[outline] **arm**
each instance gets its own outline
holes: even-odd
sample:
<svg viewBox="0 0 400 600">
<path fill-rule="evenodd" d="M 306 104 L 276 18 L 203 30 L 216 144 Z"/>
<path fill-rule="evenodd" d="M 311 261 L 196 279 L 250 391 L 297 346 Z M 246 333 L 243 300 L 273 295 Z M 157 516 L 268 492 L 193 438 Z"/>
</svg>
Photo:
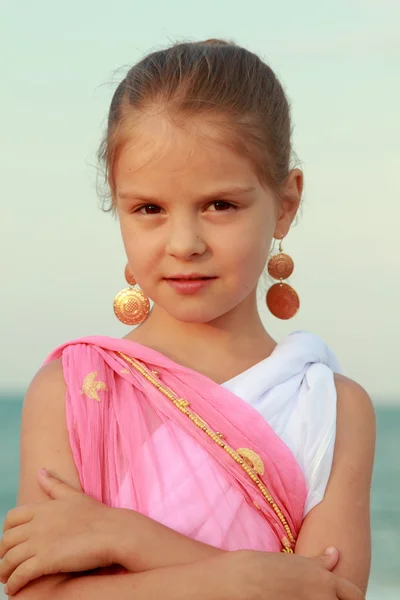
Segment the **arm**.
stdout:
<svg viewBox="0 0 400 600">
<path fill-rule="evenodd" d="M 41 369 L 34 379 L 25 398 L 22 416 L 21 439 L 20 483 L 18 497 L 18 505 L 31 503 L 49 501 L 49 497 L 38 484 L 37 473 L 42 467 L 49 467 L 61 479 L 78 490 L 82 490 L 78 474 L 73 459 L 65 417 L 65 385 L 60 361 L 54 361 Z M 196 561 L 222 553 L 219 549 L 196 541 L 178 533 L 134 511 L 109 508 L 115 511 L 117 524 L 121 523 L 120 532 L 128 526 L 128 532 L 121 541 L 132 554 L 133 567 L 137 570 L 151 569 Z M 135 558 L 140 561 L 140 565 L 134 564 Z"/>
<path fill-rule="evenodd" d="M 367 588 L 370 566 L 371 543 L 370 536 L 370 491 L 375 445 L 375 415 L 371 401 L 364 389 L 354 382 L 342 376 L 334 375 L 338 395 L 337 404 L 337 429 L 333 465 L 324 500 L 310 511 L 303 523 L 296 547 L 296 553 L 306 556 L 314 556 L 320 553 L 329 543 L 336 547 L 340 553 L 340 561 L 333 572 L 355 583 L 364 593 Z"/>
<path fill-rule="evenodd" d="M 25 398 L 22 416 L 21 433 L 20 483 L 18 497 L 18 505 L 49 501 L 49 497 L 41 488 L 37 480 L 37 473 L 41 468 L 49 466 L 67 483 L 78 490 L 82 489 L 71 451 L 65 415 L 65 384 L 63 376 L 61 361 L 53 361 L 41 369 L 32 381 Z M 220 550 L 185 537 L 135 512 L 124 511 L 130 518 L 129 538 L 125 535 L 123 549 L 132 552 L 132 565 L 138 570 L 151 569 L 196 561 L 218 554 L 223 554 Z M 69 576 L 59 575 L 48 577 L 42 577 L 40 583 L 41 587 L 46 584 L 49 590 Z M 106 579 L 95 578 L 91 581 L 103 586 Z M 33 584 L 20 592 L 25 594 L 37 587 Z M 115 575 L 108 575 L 109 580 L 114 580 Z M 123 580 L 126 587 L 128 580 Z"/>
<path fill-rule="evenodd" d="M 20 600 L 109 600 L 114 597 L 120 600 L 183 600 L 218 600 L 225 598 L 232 600 L 244 600 L 249 596 L 242 596 L 238 588 L 220 575 L 220 569 L 216 569 L 213 564 L 213 558 L 203 561 L 183 566 L 178 566 L 159 569 L 149 572 L 134 574 L 94 574 L 63 578 L 56 576 L 41 578 L 22 589 L 14 598 Z"/>
<path fill-rule="evenodd" d="M 167 554 L 174 552 L 181 562 L 188 562 L 188 553 L 193 557 L 194 563 L 154 569 L 145 573 L 125 574 L 120 575 L 110 570 L 100 573 L 44 576 L 23 588 L 15 597 L 20 600 L 41 600 L 52 599 L 85 600 L 117 597 L 123 600 L 135 599 L 176 600 L 180 598 L 202 600 L 249 600 L 253 598 L 268 600 L 279 596 L 295 600 L 308 600 L 310 594 L 320 590 L 321 598 L 331 598 L 333 590 L 341 600 L 360 600 L 361 596 L 351 584 L 329 573 L 337 562 L 337 557 L 327 556 L 311 559 L 280 554 L 242 551 L 238 552 L 223 552 L 204 560 L 207 546 L 194 542 L 161 526 L 158 540 L 169 543 Z M 19 498 L 19 503 L 48 502 L 48 496 L 39 488 L 35 473 L 45 464 L 51 464 L 66 482 L 80 490 L 79 480 L 70 452 L 64 414 L 64 397 L 65 391 L 60 364 L 52 363 L 40 371 L 28 391 L 23 413 L 21 449 L 21 480 Z M 146 552 L 154 551 L 154 547 L 145 547 Z M 142 554 L 143 548 L 137 548 L 138 554 Z"/>
<path fill-rule="evenodd" d="M 365 600 L 363 596 L 356 586 L 330 573 L 338 558 L 325 556 L 311 559 L 298 556 L 264 552 L 237 551 L 225 553 L 215 557 L 187 565 L 163 568 L 136 574 L 118 575 L 93 575 L 61 580 L 56 578 L 50 580 L 40 579 L 26 587 L 16 595 L 16 600 L 105 600 L 115 598 L 122 600 L 206 600 L 275 600 L 280 597 L 289 600 L 308 600 L 313 597 L 323 600 Z"/>
</svg>

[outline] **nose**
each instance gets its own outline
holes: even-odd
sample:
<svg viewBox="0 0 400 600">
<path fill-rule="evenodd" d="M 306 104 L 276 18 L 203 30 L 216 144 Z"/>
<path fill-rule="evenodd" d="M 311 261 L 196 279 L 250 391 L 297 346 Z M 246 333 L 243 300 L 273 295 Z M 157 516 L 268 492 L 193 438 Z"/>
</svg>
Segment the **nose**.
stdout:
<svg viewBox="0 0 400 600">
<path fill-rule="evenodd" d="M 199 226 L 194 219 L 180 219 L 170 223 L 166 248 L 167 253 L 176 258 L 183 260 L 188 260 L 196 256 L 202 255 L 206 250 L 206 244 Z"/>
</svg>

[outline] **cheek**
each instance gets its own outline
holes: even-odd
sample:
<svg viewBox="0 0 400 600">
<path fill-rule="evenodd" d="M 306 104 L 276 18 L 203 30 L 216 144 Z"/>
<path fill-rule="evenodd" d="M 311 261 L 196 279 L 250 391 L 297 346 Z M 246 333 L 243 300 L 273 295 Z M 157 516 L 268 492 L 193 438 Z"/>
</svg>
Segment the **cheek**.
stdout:
<svg viewBox="0 0 400 600">
<path fill-rule="evenodd" d="M 230 235 L 226 245 L 229 249 L 229 259 L 235 269 L 239 272 L 241 277 L 250 278 L 258 277 L 264 269 L 268 257 L 272 235 L 272 227 L 265 226 L 264 221 L 253 217 L 250 223 L 246 223 L 240 230 L 236 231 L 234 235 Z"/>
<path fill-rule="evenodd" d="M 264 270 L 268 253 L 266 244 L 258 244 L 254 243 L 250 245 L 246 244 L 238 247 L 233 260 L 234 274 L 236 278 L 240 280 L 242 284 L 247 283 L 246 287 L 255 285 Z"/>
<path fill-rule="evenodd" d="M 152 271 L 152 267 L 158 263 L 160 250 L 157 244 L 157 239 L 146 231 L 144 231 L 140 228 L 135 226 L 127 217 L 120 219 L 120 227 L 125 250 L 128 261 L 136 278 L 142 280 Z"/>
</svg>

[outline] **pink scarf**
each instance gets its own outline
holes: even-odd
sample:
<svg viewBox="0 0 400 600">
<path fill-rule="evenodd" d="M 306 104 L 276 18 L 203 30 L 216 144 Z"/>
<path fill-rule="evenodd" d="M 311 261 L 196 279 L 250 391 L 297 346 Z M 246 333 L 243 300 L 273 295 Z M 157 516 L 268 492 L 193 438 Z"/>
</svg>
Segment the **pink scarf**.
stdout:
<svg viewBox="0 0 400 600">
<path fill-rule="evenodd" d="M 191 538 L 228 550 L 247 549 L 266 551 L 281 551 L 284 546 L 293 549 L 301 525 L 306 495 L 305 479 L 292 453 L 258 412 L 244 401 L 203 375 L 178 364 L 161 354 L 142 345 L 126 340 L 95 336 L 72 341 L 59 347 L 47 358 L 46 363 L 61 356 L 67 389 L 66 402 L 66 416 L 73 455 L 84 492 L 110 506 L 133 509 Z M 118 353 L 133 358 L 133 365 Z"/>
</svg>

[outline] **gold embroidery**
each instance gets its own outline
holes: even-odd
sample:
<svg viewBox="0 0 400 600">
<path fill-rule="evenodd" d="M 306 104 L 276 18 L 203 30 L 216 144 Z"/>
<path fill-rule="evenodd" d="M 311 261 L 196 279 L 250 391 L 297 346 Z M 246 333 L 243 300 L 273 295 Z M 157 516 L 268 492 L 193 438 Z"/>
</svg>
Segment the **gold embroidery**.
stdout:
<svg viewBox="0 0 400 600">
<path fill-rule="evenodd" d="M 99 402 L 102 400 L 99 397 L 97 392 L 101 390 L 108 391 L 105 383 L 101 381 L 95 381 L 99 371 L 95 371 L 88 374 L 85 378 L 82 385 L 81 394 L 86 396 L 91 399 L 93 399 Z"/>
<path fill-rule="evenodd" d="M 182 404 L 183 399 L 178 397 L 172 390 L 165 386 L 156 378 L 152 372 L 148 370 L 138 361 L 119 351 L 118 354 L 166 397 L 184 414 L 198 427 L 204 431 L 212 440 L 231 456 L 232 459 L 242 468 L 257 487 L 266 501 L 267 501 L 278 517 L 287 535 L 281 541 L 283 547 L 282 552 L 289 553 L 293 553 L 292 545 L 295 546 L 296 541 L 289 525 L 284 515 L 276 503 L 270 492 L 259 477 L 259 473 L 243 458 L 221 438 L 221 434 L 213 431 L 208 424 L 195 413 Z M 258 458 L 261 464 L 257 461 L 258 467 L 264 470 L 264 466 L 261 459 L 258 454 L 248 449 L 240 449 L 241 451 L 245 450 L 247 455 L 252 452 L 252 459 Z"/>
<path fill-rule="evenodd" d="M 260 475 L 264 475 L 264 464 L 260 456 L 255 452 L 247 448 L 241 448 L 236 451 L 253 470 Z"/>
<path fill-rule="evenodd" d="M 129 374 L 129 370 L 125 368 L 120 370 L 120 374 Z"/>
</svg>

